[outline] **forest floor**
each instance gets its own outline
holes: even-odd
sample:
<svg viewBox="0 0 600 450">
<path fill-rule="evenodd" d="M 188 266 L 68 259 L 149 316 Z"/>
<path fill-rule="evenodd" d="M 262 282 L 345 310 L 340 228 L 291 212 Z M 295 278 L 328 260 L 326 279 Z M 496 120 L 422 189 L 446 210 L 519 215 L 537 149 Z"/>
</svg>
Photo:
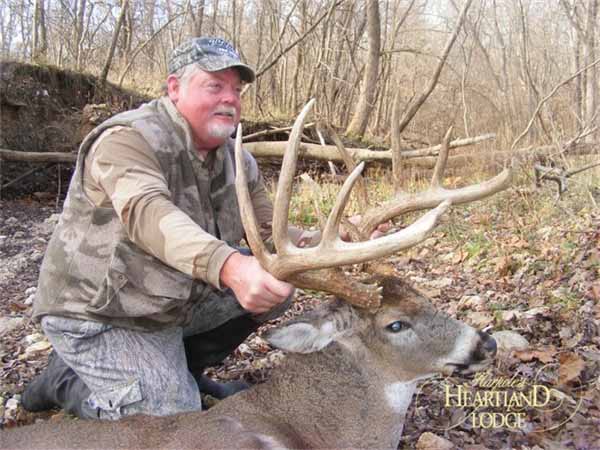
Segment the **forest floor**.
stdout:
<svg viewBox="0 0 600 450">
<path fill-rule="evenodd" d="M 469 387 L 474 392 L 491 390 L 473 379 L 448 378 L 425 383 L 411 406 L 400 448 L 455 448 L 476 450 L 491 449 L 600 449 L 600 211 L 595 188 L 598 178 L 597 174 L 557 200 L 550 186 L 536 190 L 525 187 L 513 188 L 481 203 L 453 208 L 431 238 L 409 251 L 391 259 L 398 273 L 425 292 L 437 307 L 480 329 L 487 328 L 491 333 L 506 332 L 500 344 L 500 352 L 494 366 L 486 374 L 497 380 L 520 379 L 521 387 L 497 388 L 503 392 L 531 392 L 536 386 L 553 390 L 552 400 L 520 408 L 506 403 L 475 409 L 447 403 L 446 394 L 456 392 L 457 386 Z M 60 411 L 37 414 L 26 413 L 20 405 L 20 391 L 45 366 L 50 348 L 37 323 L 31 320 L 31 306 L 42 257 L 60 210 L 52 199 L 31 198 L 0 202 L 0 347 L 0 423 L 5 427 L 20 426 L 37 420 L 58 419 L 64 417 Z M 259 337 L 260 330 L 221 365 L 209 370 L 210 375 L 222 380 L 243 378 L 253 383 L 264 381 L 283 356 Z M 301 291 L 287 319 L 324 301 L 324 296 Z M 510 412 L 522 412 L 521 425 L 516 427 Z"/>
</svg>

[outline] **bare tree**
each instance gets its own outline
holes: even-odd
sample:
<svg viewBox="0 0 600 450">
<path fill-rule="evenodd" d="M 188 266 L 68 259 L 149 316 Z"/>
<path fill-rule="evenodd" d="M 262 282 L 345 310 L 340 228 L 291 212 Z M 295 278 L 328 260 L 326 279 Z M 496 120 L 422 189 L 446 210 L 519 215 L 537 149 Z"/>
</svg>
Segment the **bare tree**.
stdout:
<svg viewBox="0 0 600 450">
<path fill-rule="evenodd" d="M 597 21 L 598 19 L 598 0 L 590 0 L 588 4 L 586 27 L 584 53 L 584 65 L 586 66 L 596 59 L 597 55 L 596 48 L 596 31 L 598 27 Z M 591 124 L 594 119 L 598 105 L 598 71 L 595 67 L 586 73 L 585 100 L 585 112 L 584 119 L 586 124 Z M 591 135 L 587 137 L 587 142 L 593 142 Z"/>
<path fill-rule="evenodd" d="M 42 62 L 46 61 L 48 48 L 47 35 L 45 13 L 45 4 L 44 0 L 34 0 L 34 16 L 33 29 L 32 52 L 32 59 L 36 62 Z"/>
<path fill-rule="evenodd" d="M 217 29 L 217 22 L 219 7 L 219 0 L 213 0 L 213 12 L 211 24 L 211 34 L 215 36 Z"/>
<path fill-rule="evenodd" d="M 196 13 L 190 2 L 190 13 L 191 11 L 194 27 L 194 32 L 193 30 L 194 36 L 198 37 L 202 35 L 203 22 L 204 18 L 205 8 L 205 0 L 199 0 L 198 4 L 196 7 Z"/>
<path fill-rule="evenodd" d="M 74 42 L 76 46 L 75 51 L 75 66 L 78 71 L 82 68 L 82 57 L 85 33 L 84 28 L 84 21 L 86 13 L 86 0 L 78 0 L 75 4 L 74 19 L 75 20 L 73 32 L 74 32 Z"/>
<path fill-rule="evenodd" d="M 447 40 L 441 57 L 433 74 L 430 79 L 426 89 L 411 102 L 402 116 L 397 122 L 393 118 L 392 129 L 392 159 L 394 182 L 396 191 L 400 191 L 400 185 L 402 178 L 402 166 L 401 143 L 400 137 L 402 133 L 435 88 L 439 79 L 442 70 L 455 41 L 462 27 L 467 12 L 473 0 L 466 0 L 458 17 L 452 34 Z M 395 99 L 396 105 L 400 99 L 398 93 Z M 397 109 L 396 117 L 399 117 L 399 109 Z M 398 108 L 395 104 L 395 108 Z"/>
<path fill-rule="evenodd" d="M 364 135 L 374 104 L 374 95 L 379 72 L 379 66 L 381 42 L 381 29 L 379 8 L 379 4 L 378 0 L 367 0 L 366 5 L 368 45 L 368 50 L 367 61 L 362 84 L 361 91 L 355 113 L 346 131 L 347 134 L 361 137 Z"/>
<path fill-rule="evenodd" d="M 573 37 L 573 71 L 582 73 L 576 78 L 575 91 L 575 98 L 581 123 L 581 128 L 591 125 L 599 106 L 598 87 L 598 70 L 595 66 L 589 70 L 580 72 L 581 67 L 587 66 L 597 58 L 597 42 L 598 0 L 590 0 L 586 2 L 571 2 L 567 0 L 560 0 L 560 4 L 565 12 L 570 24 L 574 30 Z M 588 142 L 593 142 L 593 134 L 584 138 Z"/>
<path fill-rule="evenodd" d="M 108 75 L 114 54 L 118 39 L 121 28 L 125 20 L 125 17 L 127 13 L 128 5 L 129 0 L 122 0 L 121 11 L 116 24 L 113 35 L 110 48 L 100 77 L 100 80 L 102 84 L 106 83 Z"/>
</svg>

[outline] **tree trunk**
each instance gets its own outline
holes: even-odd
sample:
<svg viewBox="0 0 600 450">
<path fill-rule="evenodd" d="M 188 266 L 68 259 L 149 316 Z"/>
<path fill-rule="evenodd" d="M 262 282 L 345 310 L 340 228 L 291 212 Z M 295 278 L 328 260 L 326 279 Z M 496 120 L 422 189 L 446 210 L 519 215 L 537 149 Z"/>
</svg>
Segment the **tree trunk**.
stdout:
<svg viewBox="0 0 600 450">
<path fill-rule="evenodd" d="M 238 26 L 237 24 L 238 20 L 241 20 L 241 18 L 238 18 L 238 6 L 236 0 L 231 0 L 231 29 L 232 39 L 231 39 L 233 47 L 237 49 L 239 46 Z"/>
<path fill-rule="evenodd" d="M 256 31 L 258 48 L 257 49 L 256 63 L 256 67 L 260 66 L 262 62 L 263 39 L 264 23 L 265 13 L 264 4 L 260 3 L 257 7 L 258 8 L 256 24 L 257 28 Z M 253 89 L 252 96 L 252 110 L 254 115 L 256 115 L 258 111 L 259 95 L 259 91 L 261 87 L 261 78 L 257 78 L 253 84 L 252 89 Z"/>
<path fill-rule="evenodd" d="M 155 0 L 144 0 L 143 5 L 143 31 L 148 37 L 155 35 L 154 20 L 156 7 Z M 144 52 L 148 58 L 148 70 L 153 71 L 154 67 L 154 58 L 156 46 L 155 44 L 147 46 Z"/>
<path fill-rule="evenodd" d="M 374 98 L 379 70 L 379 65 L 381 42 L 381 27 L 378 0 L 367 0 L 366 8 L 367 10 L 367 25 L 368 41 L 369 45 L 366 68 L 357 107 L 354 115 L 345 133 L 355 137 L 363 137 L 374 105 Z"/>
<path fill-rule="evenodd" d="M 397 89 L 396 93 L 393 99 L 391 125 L 391 142 L 392 164 L 392 172 L 394 192 L 399 193 L 401 189 L 403 176 L 403 159 L 402 152 L 400 123 L 401 119 L 401 90 Z"/>
<path fill-rule="evenodd" d="M 581 32 L 575 28 L 572 31 L 571 36 L 573 60 L 572 72 L 575 73 L 582 67 L 581 54 L 581 49 L 582 45 L 581 38 Z M 584 115 L 583 104 L 583 76 L 578 76 L 574 81 L 574 103 L 579 120 L 583 120 Z M 573 5 L 573 11 L 576 12 L 577 5 Z"/>
<path fill-rule="evenodd" d="M 121 39 L 120 52 L 120 58 L 124 59 L 126 64 L 129 62 L 132 55 L 133 48 L 132 48 L 134 36 L 133 13 L 132 8 L 127 8 L 122 27 Z"/>
<path fill-rule="evenodd" d="M 122 0 L 121 12 L 118 18 L 112 38 L 111 44 L 104 66 L 100 77 L 100 81 L 102 85 L 106 84 L 108 75 L 114 54 L 118 39 L 120 30 L 126 17 L 128 5 L 128 0 Z"/>
<path fill-rule="evenodd" d="M 77 8 L 75 18 L 75 25 L 74 30 L 75 36 L 74 43 L 76 47 L 75 50 L 75 64 L 76 70 L 81 70 L 83 63 L 82 59 L 84 36 L 84 23 L 86 8 L 86 0 L 79 0 L 76 2 Z"/>
<path fill-rule="evenodd" d="M 300 43 L 296 49 L 296 55 L 295 64 L 293 69 L 292 82 L 292 91 L 290 97 L 289 111 L 295 111 L 298 105 L 298 100 L 300 96 L 299 90 L 301 89 L 299 82 L 301 69 L 303 65 L 304 53 L 304 44 Z M 307 5 L 305 0 L 302 0 L 300 6 L 301 15 L 300 32 L 301 35 L 305 33 L 306 29 L 307 15 Z"/>
<path fill-rule="evenodd" d="M 32 34 L 32 60 L 35 62 L 37 59 L 37 50 L 39 46 L 39 23 L 40 19 L 39 14 L 39 0 L 34 0 L 34 4 L 33 8 L 34 8 L 32 29 L 33 33 Z"/>
<path fill-rule="evenodd" d="M 217 23 L 219 4 L 219 0 L 213 0 L 213 12 L 211 24 L 211 34 L 212 36 L 216 35 L 217 31 Z"/>
<path fill-rule="evenodd" d="M 596 65 L 586 72 L 585 108 L 584 123 L 590 128 L 597 112 L 598 100 L 598 69 Z M 598 11 L 598 0 L 590 0 L 588 5 L 586 29 L 585 57 L 584 66 L 596 60 L 597 55 L 596 50 L 596 34 Z M 592 143 L 594 137 L 592 134 L 585 138 L 585 142 Z"/>
<path fill-rule="evenodd" d="M 44 0 L 35 0 L 34 3 L 33 25 L 32 26 L 33 30 L 32 43 L 32 60 L 37 63 L 45 63 L 47 47 L 46 34 L 45 13 Z"/>
</svg>

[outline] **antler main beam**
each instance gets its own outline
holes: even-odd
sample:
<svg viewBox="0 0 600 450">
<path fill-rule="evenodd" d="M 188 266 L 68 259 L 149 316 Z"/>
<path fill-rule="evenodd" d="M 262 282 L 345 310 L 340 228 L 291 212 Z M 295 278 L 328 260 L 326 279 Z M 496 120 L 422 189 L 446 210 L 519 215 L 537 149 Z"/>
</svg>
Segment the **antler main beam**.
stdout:
<svg viewBox="0 0 600 450">
<path fill-rule="evenodd" d="M 450 190 L 440 187 L 417 193 L 400 193 L 391 200 L 385 202 L 380 205 L 369 210 L 365 213 L 358 227 L 362 236 L 369 236 L 378 225 L 398 216 L 411 212 L 434 207 L 444 201 L 448 200 L 454 205 L 472 202 L 490 196 L 507 188 L 511 181 L 511 169 L 504 169 L 501 173 L 490 179 L 478 184 Z"/>
</svg>

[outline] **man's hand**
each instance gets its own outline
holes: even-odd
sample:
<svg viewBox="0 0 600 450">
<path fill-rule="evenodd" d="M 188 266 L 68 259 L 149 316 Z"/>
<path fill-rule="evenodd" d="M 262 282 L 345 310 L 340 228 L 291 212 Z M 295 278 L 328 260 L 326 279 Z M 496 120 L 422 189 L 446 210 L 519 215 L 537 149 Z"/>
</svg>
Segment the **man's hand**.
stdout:
<svg viewBox="0 0 600 450">
<path fill-rule="evenodd" d="M 387 222 L 378 225 L 376 229 L 371 233 L 370 238 L 371 240 L 376 239 L 380 237 L 385 235 L 392 227 L 392 222 Z M 340 236 L 343 241 L 351 242 L 351 238 L 349 232 L 343 228 L 343 225 L 340 230 Z M 358 225 L 362 219 L 361 215 L 356 215 L 348 218 L 348 221 L 354 225 Z"/>
<path fill-rule="evenodd" d="M 232 289 L 237 299 L 243 308 L 252 313 L 263 313 L 282 303 L 288 297 L 293 293 L 294 288 L 291 284 L 278 280 L 262 268 L 256 258 L 252 256 L 245 256 L 239 253 L 233 253 L 225 262 L 221 270 L 220 275 L 221 282 L 228 287 Z"/>
</svg>

